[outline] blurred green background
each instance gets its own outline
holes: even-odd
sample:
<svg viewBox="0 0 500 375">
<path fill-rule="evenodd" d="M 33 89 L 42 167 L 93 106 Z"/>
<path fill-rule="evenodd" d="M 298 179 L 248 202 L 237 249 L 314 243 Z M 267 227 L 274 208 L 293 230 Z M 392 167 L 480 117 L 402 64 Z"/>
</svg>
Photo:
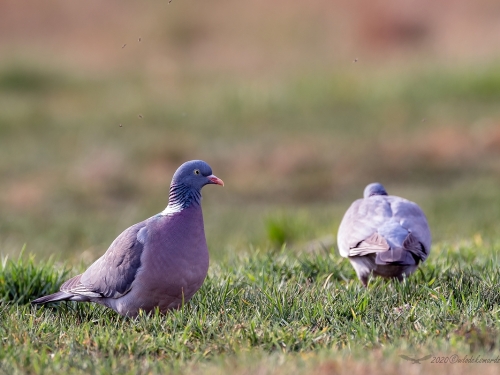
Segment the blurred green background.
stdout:
<svg viewBox="0 0 500 375">
<path fill-rule="evenodd" d="M 389 192 L 418 202 L 428 215 L 435 241 L 456 241 L 473 237 L 480 242 L 498 235 L 500 219 L 500 3 L 496 0 L 411 0 L 407 1 L 385 0 L 233 1 L 225 0 L 123 1 L 3 0 L 0 4 L 0 254 L 17 255 L 24 244 L 41 259 L 53 254 L 59 259 L 88 264 L 98 257 L 124 228 L 162 210 L 167 204 L 169 182 L 174 171 L 184 160 L 203 159 L 211 164 L 215 174 L 225 181 L 225 188 L 204 188 L 204 215 L 210 251 L 215 261 L 239 252 L 270 251 L 286 243 L 291 249 L 308 250 L 317 238 L 330 247 L 343 213 L 369 182 L 381 181 Z"/>
</svg>

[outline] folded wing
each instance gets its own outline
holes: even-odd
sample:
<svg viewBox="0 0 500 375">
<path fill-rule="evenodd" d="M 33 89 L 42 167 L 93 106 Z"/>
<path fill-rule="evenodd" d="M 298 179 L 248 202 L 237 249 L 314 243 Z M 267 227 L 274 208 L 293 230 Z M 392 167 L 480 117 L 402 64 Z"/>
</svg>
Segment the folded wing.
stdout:
<svg viewBox="0 0 500 375">
<path fill-rule="evenodd" d="M 147 238 L 147 221 L 134 225 L 120 234 L 110 246 L 106 253 L 89 267 L 84 273 L 73 278 L 65 282 L 61 287 L 62 292 L 93 298 L 118 298 L 129 292 L 132 287 L 137 272 L 141 265 L 141 256 L 144 249 L 144 244 Z"/>
</svg>

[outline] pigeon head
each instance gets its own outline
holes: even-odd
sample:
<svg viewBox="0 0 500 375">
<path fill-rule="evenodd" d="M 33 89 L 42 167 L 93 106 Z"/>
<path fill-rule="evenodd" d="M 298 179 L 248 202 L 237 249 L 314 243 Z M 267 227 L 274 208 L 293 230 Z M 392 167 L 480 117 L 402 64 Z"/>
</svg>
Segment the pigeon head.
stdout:
<svg viewBox="0 0 500 375">
<path fill-rule="evenodd" d="M 208 184 L 213 184 L 224 185 L 223 181 L 212 174 L 212 169 L 207 163 L 201 160 L 192 160 L 181 165 L 174 174 L 172 181 L 172 185 L 182 185 L 189 188 L 199 190 L 204 186 Z"/>
<path fill-rule="evenodd" d="M 201 160 L 192 160 L 181 165 L 174 174 L 170 187 L 169 202 L 168 206 L 164 213 L 169 214 L 167 213 L 177 212 L 194 204 L 200 204 L 201 200 L 201 191 L 202 187 L 208 184 L 215 184 L 224 186 L 223 181 L 214 175 L 213 176 L 211 167 L 205 162 Z"/>
<path fill-rule="evenodd" d="M 387 196 L 388 195 L 385 189 L 382 184 L 378 183 L 372 183 L 368 185 L 367 185 L 365 189 L 364 190 L 364 198 L 367 198 L 371 196 L 379 195 L 383 195 Z"/>
</svg>

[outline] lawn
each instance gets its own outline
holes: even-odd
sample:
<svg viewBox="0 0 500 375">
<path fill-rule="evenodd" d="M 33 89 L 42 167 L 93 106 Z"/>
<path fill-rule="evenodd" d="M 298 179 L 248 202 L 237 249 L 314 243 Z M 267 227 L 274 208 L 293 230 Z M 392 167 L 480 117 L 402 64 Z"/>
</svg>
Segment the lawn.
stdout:
<svg viewBox="0 0 500 375">
<path fill-rule="evenodd" d="M 66 373 L 71 374 L 119 372 L 124 374 L 157 373 L 306 373 L 378 373 L 423 372 L 472 373 L 481 365 L 481 371 L 498 371 L 498 364 L 438 364 L 429 359 L 418 365 L 402 360 L 400 354 L 419 359 L 423 356 L 494 359 L 498 357 L 500 318 L 500 272 L 499 268 L 500 242 L 483 241 L 479 236 L 472 240 L 451 244 L 442 243 L 434 247 L 434 255 L 412 278 L 401 283 L 377 280 L 364 289 L 357 280 L 349 264 L 327 248 L 316 253 L 296 253 L 286 248 L 275 252 L 256 251 L 242 254 L 231 260 L 213 264 L 206 282 L 190 303 L 166 316 L 156 315 L 128 319 L 102 307 L 89 304 L 64 303 L 35 309 L 27 303 L 33 297 L 56 290 L 61 278 L 76 273 L 74 269 L 48 262 L 36 263 L 29 257 L 4 261 L 0 278 L 0 295 L 2 299 L 0 332 L 2 339 L 0 354 L 1 369 L 6 373 Z"/>
</svg>

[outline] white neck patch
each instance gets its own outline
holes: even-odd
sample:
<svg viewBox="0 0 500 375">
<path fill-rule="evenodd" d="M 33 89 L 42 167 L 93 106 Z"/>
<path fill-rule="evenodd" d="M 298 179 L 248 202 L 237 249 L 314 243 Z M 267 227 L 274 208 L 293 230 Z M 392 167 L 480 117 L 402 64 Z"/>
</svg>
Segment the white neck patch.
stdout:
<svg viewBox="0 0 500 375">
<path fill-rule="evenodd" d="M 160 215 L 165 216 L 169 216 L 182 211 L 183 209 L 183 208 L 180 204 L 174 205 L 168 204 L 166 208 L 161 212 L 160 211 Z"/>
</svg>

